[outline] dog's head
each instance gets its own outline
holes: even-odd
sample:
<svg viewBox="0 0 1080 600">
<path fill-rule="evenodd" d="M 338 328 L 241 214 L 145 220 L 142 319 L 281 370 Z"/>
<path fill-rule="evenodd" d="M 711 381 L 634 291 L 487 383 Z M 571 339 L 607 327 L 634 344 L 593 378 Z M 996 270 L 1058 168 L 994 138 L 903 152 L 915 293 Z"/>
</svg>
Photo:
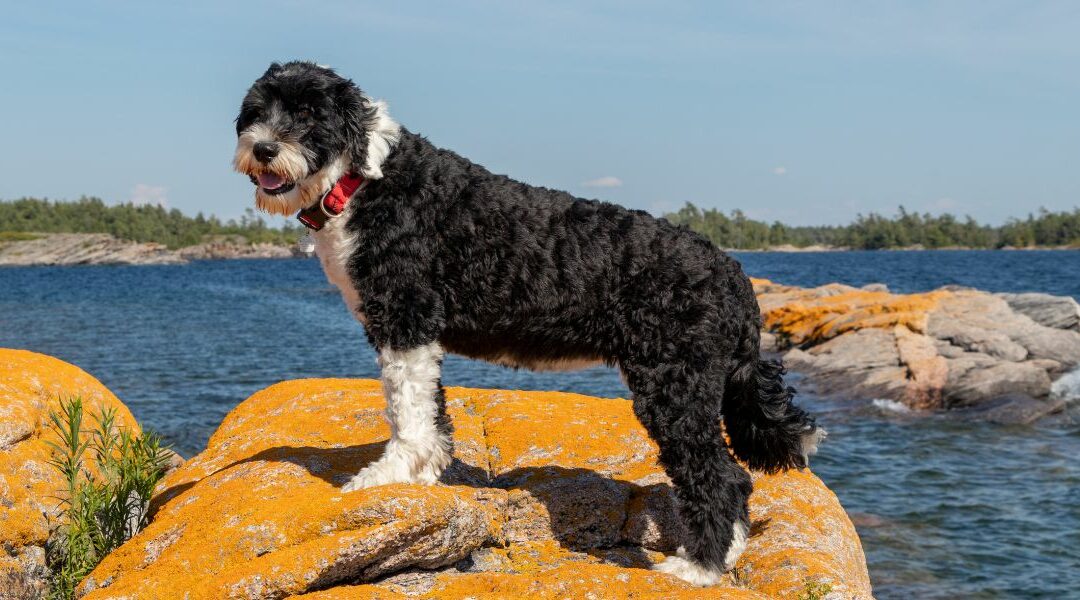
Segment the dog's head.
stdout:
<svg viewBox="0 0 1080 600">
<path fill-rule="evenodd" d="M 283 65 L 275 63 L 254 83 L 243 100 L 236 122 L 238 141 L 234 159 L 234 169 L 249 176 L 256 187 L 256 207 L 267 212 L 287 215 L 312 205 L 346 172 L 357 172 L 370 179 L 381 177 L 380 165 L 398 136 L 399 128 L 390 118 L 383 103 L 370 101 L 351 81 L 336 74 L 333 70 L 308 62 L 290 62 Z"/>
</svg>

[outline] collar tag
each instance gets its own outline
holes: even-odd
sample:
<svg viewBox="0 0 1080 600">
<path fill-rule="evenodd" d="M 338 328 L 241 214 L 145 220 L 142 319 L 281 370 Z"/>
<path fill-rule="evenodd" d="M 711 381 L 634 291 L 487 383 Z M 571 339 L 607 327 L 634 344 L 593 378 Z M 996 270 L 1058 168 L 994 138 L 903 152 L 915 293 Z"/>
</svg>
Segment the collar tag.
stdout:
<svg viewBox="0 0 1080 600">
<path fill-rule="evenodd" d="M 313 231 L 309 229 L 305 233 L 303 237 L 299 239 L 296 246 L 300 253 L 304 254 L 306 256 L 311 256 L 314 252 L 316 247 L 316 243 L 313 235 Z"/>
</svg>

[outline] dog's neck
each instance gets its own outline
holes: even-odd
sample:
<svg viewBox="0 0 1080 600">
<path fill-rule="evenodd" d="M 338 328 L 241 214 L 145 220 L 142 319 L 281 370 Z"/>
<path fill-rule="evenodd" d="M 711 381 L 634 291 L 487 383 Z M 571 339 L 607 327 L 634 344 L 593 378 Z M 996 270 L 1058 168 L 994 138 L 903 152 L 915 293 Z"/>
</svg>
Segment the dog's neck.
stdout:
<svg viewBox="0 0 1080 600">
<path fill-rule="evenodd" d="M 299 221 L 313 231 L 320 231 L 328 220 L 342 213 L 352 196 L 366 181 L 383 178 L 382 165 L 400 139 L 401 126 L 389 116 L 387 104 L 383 101 L 368 101 L 374 108 L 373 116 L 365 122 L 368 138 L 364 164 L 358 174 L 347 170 L 345 161 L 335 161 L 325 174 L 327 188 L 315 203 L 301 210 L 297 215 Z"/>
<path fill-rule="evenodd" d="M 297 214 L 297 218 L 304 226 L 313 231 L 320 231 L 325 225 L 327 221 L 343 213 L 352 196 L 362 187 L 366 181 L 362 175 L 350 172 L 340 177 L 334 185 L 313 205 L 303 209 Z"/>
<path fill-rule="evenodd" d="M 368 138 L 364 165 L 359 173 L 367 180 L 383 178 L 382 167 L 383 163 L 399 140 L 401 135 L 401 126 L 390 117 L 387 103 L 383 101 L 368 101 L 374 108 L 374 114 L 364 123 Z"/>
</svg>

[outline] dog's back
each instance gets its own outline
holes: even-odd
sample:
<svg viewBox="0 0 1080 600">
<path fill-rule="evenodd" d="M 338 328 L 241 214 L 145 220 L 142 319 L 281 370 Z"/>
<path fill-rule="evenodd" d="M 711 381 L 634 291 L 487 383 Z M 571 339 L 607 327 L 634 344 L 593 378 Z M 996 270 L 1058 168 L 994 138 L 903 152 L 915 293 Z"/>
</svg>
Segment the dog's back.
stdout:
<svg viewBox="0 0 1080 600">
<path fill-rule="evenodd" d="M 671 337 L 690 320 L 717 322 L 726 319 L 757 318 L 757 304 L 738 263 L 696 233 L 647 214 L 605 202 L 579 199 L 560 191 L 527 185 L 493 173 L 451 152 L 434 148 L 428 141 L 405 130 L 399 148 L 383 165 L 384 178 L 371 184 L 352 220 L 365 260 L 357 262 L 357 279 L 380 276 L 375 265 L 422 263 L 415 274 L 397 272 L 397 277 L 415 276 L 414 287 L 442 303 L 447 325 L 442 339 L 449 350 L 480 358 L 513 355 L 543 359 L 566 353 L 569 346 L 579 354 L 612 363 L 626 356 L 625 346 L 646 335 L 650 322 L 641 319 L 650 313 L 660 336 Z M 412 237 L 424 241 L 411 246 L 389 242 Z"/>
</svg>

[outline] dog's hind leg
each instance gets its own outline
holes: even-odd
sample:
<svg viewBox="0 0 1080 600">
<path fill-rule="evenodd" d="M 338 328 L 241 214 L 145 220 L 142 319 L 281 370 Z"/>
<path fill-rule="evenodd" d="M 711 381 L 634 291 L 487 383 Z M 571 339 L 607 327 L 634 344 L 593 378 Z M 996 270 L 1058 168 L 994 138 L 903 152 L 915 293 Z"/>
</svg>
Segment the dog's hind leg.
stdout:
<svg viewBox="0 0 1080 600">
<path fill-rule="evenodd" d="M 693 372 L 689 365 L 679 364 L 655 368 L 637 368 L 632 364 L 622 366 L 632 393 L 635 413 L 660 448 L 660 461 L 673 483 L 687 537 L 679 553 L 654 566 L 657 570 L 671 574 L 696 585 L 704 586 L 718 583 L 722 574 L 732 568 L 745 547 L 749 531 L 748 499 L 753 487 L 750 476 L 732 457 L 721 434 L 720 409 L 725 378 Z"/>
<path fill-rule="evenodd" d="M 442 349 L 436 342 L 404 351 L 386 349 L 380 352 L 379 360 L 382 371 L 382 382 L 387 405 L 386 416 L 391 428 L 391 437 L 381 458 L 364 468 L 342 488 L 345 492 L 392 483 L 411 483 L 434 484 L 451 460 L 452 442 L 452 428 L 446 412 L 445 395 L 440 382 Z"/>
</svg>

